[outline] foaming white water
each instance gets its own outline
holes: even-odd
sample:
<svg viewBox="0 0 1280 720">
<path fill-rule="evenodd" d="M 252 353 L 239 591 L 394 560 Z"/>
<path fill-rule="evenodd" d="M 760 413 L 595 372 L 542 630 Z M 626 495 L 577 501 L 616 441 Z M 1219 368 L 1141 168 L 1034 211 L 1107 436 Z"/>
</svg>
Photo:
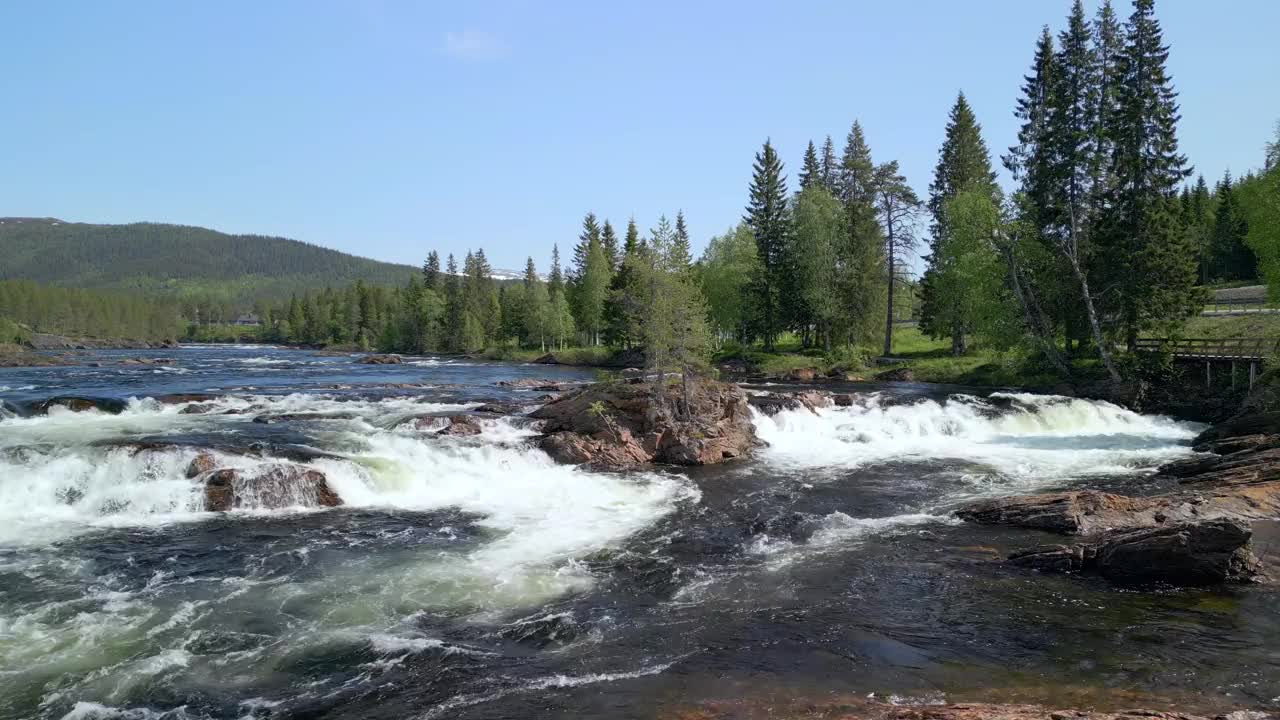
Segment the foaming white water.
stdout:
<svg viewBox="0 0 1280 720">
<path fill-rule="evenodd" d="M 921 526 L 939 524 L 953 524 L 958 522 L 953 516 L 924 513 L 912 513 L 876 518 L 856 518 L 838 511 L 816 520 L 814 532 L 804 544 L 797 544 L 789 540 L 762 535 L 756 537 L 748 548 L 749 552 L 771 559 L 770 568 L 775 569 L 790 563 L 796 559 L 829 549 L 842 550 L 850 543 L 871 537 L 906 532 Z"/>
<path fill-rule="evenodd" d="M 853 407 L 782 412 L 771 418 L 756 414 L 757 431 L 770 445 L 764 456 L 771 462 L 789 467 L 841 469 L 897 461 L 960 460 L 987 467 L 1006 481 L 999 488 L 1004 491 L 1077 476 L 1133 472 L 1191 452 L 1185 445 L 1198 431 L 1197 425 L 1157 416 L 1142 416 L 1110 403 L 1055 396 L 1023 394 L 996 394 L 989 400 L 960 395 L 942 401 L 922 400 L 913 404 L 887 404 L 877 395 L 865 396 Z M 977 474 L 974 481 L 990 480 Z"/>
</svg>

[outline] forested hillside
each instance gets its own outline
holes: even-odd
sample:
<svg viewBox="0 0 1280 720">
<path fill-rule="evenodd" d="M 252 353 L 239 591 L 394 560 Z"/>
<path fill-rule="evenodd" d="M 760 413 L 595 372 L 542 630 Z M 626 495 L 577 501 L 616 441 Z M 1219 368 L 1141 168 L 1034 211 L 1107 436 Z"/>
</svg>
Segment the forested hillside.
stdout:
<svg viewBox="0 0 1280 720">
<path fill-rule="evenodd" d="M 0 280 L 21 279 L 68 287 L 167 290 L 183 295 L 216 293 L 222 301 L 251 304 L 256 299 L 287 298 L 291 293 L 331 285 L 346 285 L 360 279 L 373 284 L 402 285 L 417 269 L 407 266 L 380 262 L 289 239 L 254 235 L 230 235 L 199 227 L 146 223 L 111 225 L 64 222 L 56 219 L 0 218 Z"/>
</svg>

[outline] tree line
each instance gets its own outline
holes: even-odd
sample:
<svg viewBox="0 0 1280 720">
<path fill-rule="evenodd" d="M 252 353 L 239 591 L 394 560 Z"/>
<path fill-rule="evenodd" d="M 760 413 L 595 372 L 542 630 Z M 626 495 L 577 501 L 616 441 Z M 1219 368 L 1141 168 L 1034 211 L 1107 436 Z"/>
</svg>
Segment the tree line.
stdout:
<svg viewBox="0 0 1280 720">
<path fill-rule="evenodd" d="M 32 332 L 91 337 L 154 341 L 173 340 L 180 334 L 181 320 L 173 305 L 130 292 L 80 289 L 48 286 L 25 280 L 0 280 L 0 344 L 20 343 L 29 339 Z"/>
<path fill-rule="evenodd" d="M 370 275 L 338 289 L 303 289 L 285 301 L 259 304 L 264 340 L 397 351 L 474 353 L 498 347 L 557 351 L 574 345 L 642 349 L 662 363 L 693 368 L 726 344 L 776 350 L 784 336 L 832 359 L 892 352 L 902 285 L 918 285 L 909 278 L 918 243 L 928 240 L 925 270 L 918 283 L 920 328 L 961 356 L 977 345 L 1000 350 L 1023 348 L 1068 375 L 1076 360 L 1093 356 L 1113 378 L 1119 376 L 1115 355 L 1145 333 L 1173 334 L 1202 304 L 1208 282 L 1249 282 L 1261 274 L 1280 289 L 1280 124 L 1259 172 L 1223 177 L 1212 190 L 1203 177 L 1188 183 L 1192 171 L 1177 142 L 1178 98 L 1166 68 L 1169 53 L 1151 0 L 1136 0 L 1125 22 L 1106 1 L 1091 19 L 1074 0 L 1061 31 L 1041 30 L 1014 112 L 1020 123 L 1016 143 L 998 158 L 1015 183 L 1010 193 L 1002 190 L 979 122 L 963 91 L 954 100 L 926 198 L 918 197 L 894 160 L 876 160 L 860 123 L 852 122 L 839 150 L 831 137 L 806 145 L 793 191 L 778 151 L 768 139 L 755 155 L 741 222 L 712 238 L 695 262 L 683 211 L 642 233 L 633 217 L 620 233 L 609 219 L 587 212 L 566 263 L 553 245 L 545 276 L 530 256 L 522 281 L 497 282 L 483 250 L 443 258 L 432 250 L 421 270 L 397 287 Z M 229 320 L 230 305 L 182 307 L 185 316 Z"/>
</svg>

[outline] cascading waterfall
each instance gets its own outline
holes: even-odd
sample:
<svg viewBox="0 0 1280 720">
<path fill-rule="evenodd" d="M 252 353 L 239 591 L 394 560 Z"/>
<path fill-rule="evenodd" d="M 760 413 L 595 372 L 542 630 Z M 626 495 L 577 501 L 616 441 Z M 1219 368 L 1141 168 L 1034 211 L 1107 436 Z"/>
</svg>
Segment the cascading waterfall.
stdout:
<svg viewBox="0 0 1280 720">
<path fill-rule="evenodd" d="M 967 395 L 954 395 L 942 400 L 926 399 L 906 403 L 874 394 L 859 397 L 853 407 L 785 411 L 772 418 L 756 415 L 757 433 L 771 445 L 764 455 L 772 463 L 794 467 L 833 468 L 839 470 L 870 464 L 901 461 L 960 460 L 987 467 L 993 473 L 1031 487 L 1072 477 L 1132 471 L 1136 467 L 1150 467 L 1187 452 L 1186 444 L 1199 431 L 1197 425 L 1159 417 L 1141 415 L 1107 402 L 1054 396 L 996 393 L 985 399 Z"/>
</svg>

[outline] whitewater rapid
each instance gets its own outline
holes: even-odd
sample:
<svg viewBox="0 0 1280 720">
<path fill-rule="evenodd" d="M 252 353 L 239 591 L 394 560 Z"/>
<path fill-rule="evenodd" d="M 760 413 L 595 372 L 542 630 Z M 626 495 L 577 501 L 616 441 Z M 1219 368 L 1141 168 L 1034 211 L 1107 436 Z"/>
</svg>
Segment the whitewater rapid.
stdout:
<svg viewBox="0 0 1280 720">
<path fill-rule="evenodd" d="M 297 392 L 283 395 L 240 394 L 178 403 L 132 398 L 119 414 L 52 407 L 44 416 L 0 415 L 0 573 L 20 580 L 18 591 L 0 597 L 0 684 L 10 683 L 29 704 L 72 707 L 68 718 L 110 716 L 159 685 L 197 694 L 236 677 L 245 687 L 243 715 L 257 717 L 284 700 L 268 692 L 280 671 L 332 655 L 348 675 L 301 690 L 297 697 L 323 698 L 378 683 L 421 658 L 501 661 L 492 639 L 504 626 L 557 621 L 539 607 L 594 591 L 604 578 L 590 560 L 603 552 L 627 552 L 631 539 L 677 517 L 700 518 L 700 485 L 685 474 L 656 470 L 606 474 L 557 464 L 532 443 L 538 428 L 525 418 L 483 417 L 479 437 L 437 437 L 435 418 L 472 410 L 478 403 Z M 853 552 L 870 540 L 954 523 L 949 509 L 965 498 L 1067 484 L 1095 475 L 1143 472 L 1188 450 L 1196 425 L 1138 415 L 1108 403 L 1034 395 L 957 396 L 909 402 L 869 393 L 850 406 L 755 416 L 756 432 L 768 443 L 753 460 L 727 467 L 726 472 L 764 472 L 802 488 L 863 481 L 859 473 L 879 467 L 933 468 L 921 500 L 885 515 L 848 502 L 797 520 L 790 535 L 756 532 L 739 538 L 732 583 L 707 568 L 676 575 L 672 603 L 738 602 L 759 558 L 765 572 L 811 561 L 820 554 Z M 337 510 L 312 507 L 304 495 L 287 509 L 247 506 L 229 513 L 206 512 L 202 479 L 187 477 L 190 461 L 210 447 L 216 466 L 252 474 L 283 463 L 319 470 L 346 506 Z M 439 713 L 526 692 L 631 679 L 665 671 L 676 659 L 660 655 L 641 663 L 574 675 L 546 675 L 461 693 L 431 712 Z M 455 626 L 498 629 L 451 639 L 432 630 L 446 618 Z"/>
</svg>

